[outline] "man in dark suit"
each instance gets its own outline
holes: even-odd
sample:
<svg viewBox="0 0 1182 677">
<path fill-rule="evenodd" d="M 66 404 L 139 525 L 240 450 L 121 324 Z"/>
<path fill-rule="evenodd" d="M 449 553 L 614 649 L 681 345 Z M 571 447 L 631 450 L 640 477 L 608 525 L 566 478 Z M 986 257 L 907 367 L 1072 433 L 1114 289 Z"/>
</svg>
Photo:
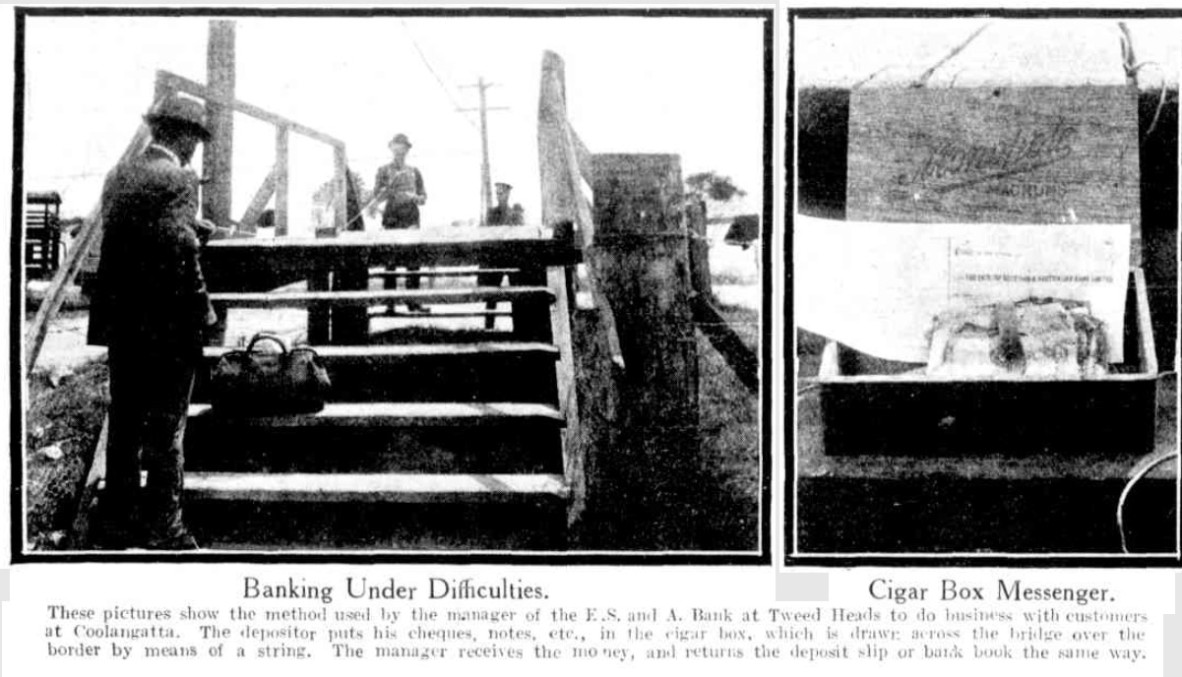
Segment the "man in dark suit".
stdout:
<svg viewBox="0 0 1182 677">
<path fill-rule="evenodd" d="M 185 527 L 181 507 L 183 487 L 183 438 L 192 386 L 207 330 L 218 321 L 204 283 L 198 251 L 214 225 L 197 217 L 199 179 L 188 166 L 198 144 L 209 139 L 202 105 L 194 100 L 175 97 L 163 101 L 145 116 L 153 139 L 142 155 L 115 168 L 104 185 L 102 200 L 103 241 L 90 311 L 88 343 L 108 346 L 111 397 L 106 468 L 106 488 L 99 505 L 98 544 L 108 548 L 142 547 L 170 550 L 194 549 L 198 546 Z M 141 490 L 141 468 L 147 472 L 147 482 Z"/>
</svg>

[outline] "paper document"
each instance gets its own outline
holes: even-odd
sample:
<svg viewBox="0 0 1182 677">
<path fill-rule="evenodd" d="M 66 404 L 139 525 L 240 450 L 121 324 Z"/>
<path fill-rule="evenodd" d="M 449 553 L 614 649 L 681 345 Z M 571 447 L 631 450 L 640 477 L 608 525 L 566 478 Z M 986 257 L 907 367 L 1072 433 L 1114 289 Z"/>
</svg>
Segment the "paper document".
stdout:
<svg viewBox="0 0 1182 677">
<path fill-rule="evenodd" d="M 798 326 L 882 359 L 922 363 L 928 359 L 927 333 L 936 314 L 944 310 L 968 305 L 1018 301 L 1034 295 L 1090 302 L 1092 313 L 1107 325 L 1110 353 L 1117 362 L 1123 354 L 1123 323 L 1128 277 L 1130 225 L 1094 225 L 927 224 L 835 221 L 797 215 L 794 230 L 795 313 Z"/>
</svg>

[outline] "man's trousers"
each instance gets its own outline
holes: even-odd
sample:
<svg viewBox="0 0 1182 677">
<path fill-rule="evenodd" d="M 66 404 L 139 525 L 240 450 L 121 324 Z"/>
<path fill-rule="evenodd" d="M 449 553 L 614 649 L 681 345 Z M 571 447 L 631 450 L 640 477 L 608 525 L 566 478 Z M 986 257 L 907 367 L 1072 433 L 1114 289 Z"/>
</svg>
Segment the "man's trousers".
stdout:
<svg viewBox="0 0 1182 677">
<path fill-rule="evenodd" d="M 149 543 L 167 541 L 185 533 L 181 507 L 184 459 L 183 444 L 187 414 L 197 366 L 202 356 L 199 349 L 169 351 L 128 343 L 112 342 L 109 352 L 111 402 L 109 412 L 105 501 L 111 518 L 125 520 L 129 532 L 137 511 Z M 141 470 L 146 471 L 146 482 L 140 490 Z"/>
</svg>

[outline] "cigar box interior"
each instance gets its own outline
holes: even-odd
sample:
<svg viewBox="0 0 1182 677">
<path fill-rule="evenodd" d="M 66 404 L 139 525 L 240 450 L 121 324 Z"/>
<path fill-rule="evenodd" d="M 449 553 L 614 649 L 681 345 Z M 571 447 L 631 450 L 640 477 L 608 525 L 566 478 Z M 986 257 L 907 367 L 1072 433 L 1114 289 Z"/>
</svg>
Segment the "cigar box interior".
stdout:
<svg viewBox="0 0 1182 677">
<path fill-rule="evenodd" d="M 999 376 L 957 379 L 926 375 L 925 365 L 877 360 L 833 342 L 826 343 L 814 384 L 818 387 L 824 426 L 824 453 L 834 455 L 863 454 L 890 454 L 951 456 L 984 453 L 1011 455 L 1050 453 L 1079 454 L 1105 448 L 1146 452 L 1152 449 L 1156 410 L 1157 359 L 1143 274 L 1139 268 L 1130 272 L 1125 314 L 1123 355 L 1112 355 L 1108 375 L 1079 379 L 1020 376 Z"/>
</svg>

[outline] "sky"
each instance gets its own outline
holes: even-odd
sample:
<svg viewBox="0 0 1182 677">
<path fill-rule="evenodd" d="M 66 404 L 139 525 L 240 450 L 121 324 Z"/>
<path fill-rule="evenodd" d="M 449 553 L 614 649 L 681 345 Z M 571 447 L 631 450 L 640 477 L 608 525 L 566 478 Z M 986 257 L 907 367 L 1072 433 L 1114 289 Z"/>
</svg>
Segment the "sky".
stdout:
<svg viewBox="0 0 1182 677">
<path fill-rule="evenodd" d="M 672 153 L 681 155 L 683 176 L 709 170 L 732 176 L 755 206 L 761 193 L 764 116 L 763 21 L 749 18 L 613 17 L 477 17 L 278 18 L 236 17 L 236 97 L 344 140 L 351 167 L 371 186 L 378 166 L 389 161 L 388 140 L 396 133 L 405 133 L 414 145 L 407 161 L 422 170 L 429 199 L 423 210 L 424 228 L 477 218 L 480 210 L 480 139 L 477 114 L 456 112 L 456 107 L 477 107 L 477 89 L 462 87 L 482 78 L 497 85 L 487 90 L 488 106 L 508 109 L 488 112 L 492 180 L 511 183 L 529 221 L 538 218 L 539 203 L 536 134 L 539 77 L 543 50 L 552 49 L 565 59 L 568 115 L 591 152 Z M 97 202 L 103 177 L 129 142 L 152 99 L 155 71 L 161 68 L 204 83 L 208 19 L 204 17 L 29 17 L 26 37 L 25 190 L 56 190 L 63 195 L 63 215 L 84 215 Z M 270 126 L 237 114 L 235 121 L 232 215 L 239 218 L 273 162 L 274 134 Z M 329 147 L 303 137 L 292 137 L 291 208 L 293 231 L 311 224 L 311 193 L 333 173 Z"/>
</svg>

